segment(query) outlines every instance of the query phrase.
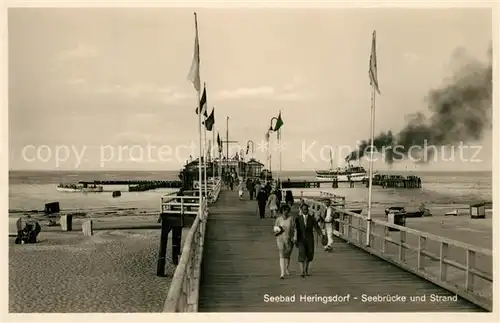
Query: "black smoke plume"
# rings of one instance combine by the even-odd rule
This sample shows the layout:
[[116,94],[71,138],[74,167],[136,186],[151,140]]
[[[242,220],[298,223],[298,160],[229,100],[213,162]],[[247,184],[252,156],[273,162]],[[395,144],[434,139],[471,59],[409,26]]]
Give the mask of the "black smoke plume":
[[[394,136],[391,131],[381,133],[374,138],[375,151],[384,154],[386,163],[392,164],[396,160],[401,160],[418,150],[422,151],[429,146],[445,146],[482,139],[486,130],[491,129],[492,125],[492,48],[489,52],[489,60],[487,64],[474,60],[468,59],[458,70],[444,86],[430,91],[427,97],[428,108],[431,116],[427,117],[422,113],[417,113],[413,115],[401,131]],[[360,142],[356,151],[352,152],[344,159],[348,162],[362,158],[365,154],[370,152],[370,140]],[[423,161],[427,161],[433,151],[428,149],[426,153],[427,158]],[[463,60],[461,56],[455,60]]]

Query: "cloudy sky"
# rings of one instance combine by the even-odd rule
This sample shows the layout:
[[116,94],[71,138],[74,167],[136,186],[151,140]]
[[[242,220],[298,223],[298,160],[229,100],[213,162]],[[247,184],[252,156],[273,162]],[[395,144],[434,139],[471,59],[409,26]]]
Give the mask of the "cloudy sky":
[[[255,142],[255,157],[264,160],[266,154],[258,149],[271,120],[281,110],[284,123],[283,130],[282,167],[289,170],[303,170],[329,167],[327,150],[320,151],[326,145],[355,147],[357,141],[369,138],[370,112],[370,88],[367,73],[372,31],[376,28],[379,82],[382,93],[376,100],[376,132],[402,129],[408,114],[426,110],[425,98],[429,90],[440,85],[455,67],[452,58],[459,48],[462,55],[486,61],[491,39],[491,12],[487,10],[455,9],[443,10],[387,9],[197,9],[201,55],[201,79],[207,83],[209,107],[216,106],[216,128],[225,140],[227,115],[229,119],[230,138],[244,148],[248,139]],[[11,169],[134,169],[145,170],[178,169],[191,154],[197,156],[197,117],[194,111],[197,104],[197,95],[187,77],[193,55],[194,29],[193,9],[10,9],[8,14],[9,42],[9,133]],[[419,167],[423,169],[491,169],[492,133],[486,133],[482,149],[475,158],[483,162],[439,162]],[[334,162],[339,165],[346,153],[334,149]],[[273,152],[273,168],[279,167],[277,153]],[[399,168],[414,167],[404,162],[393,167]],[[470,158],[475,152],[474,148],[464,153]],[[380,161],[375,167],[386,168]]]

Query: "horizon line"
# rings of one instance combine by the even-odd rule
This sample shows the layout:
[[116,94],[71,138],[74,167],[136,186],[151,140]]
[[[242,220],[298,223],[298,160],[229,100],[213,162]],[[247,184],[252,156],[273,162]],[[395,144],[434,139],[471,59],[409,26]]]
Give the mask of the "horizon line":
[[[77,170],[55,169],[10,169],[7,171],[12,172],[28,171],[35,172],[102,172],[106,171],[123,172],[164,172],[179,171],[183,169],[174,169],[154,170],[150,170],[118,169],[85,169]],[[493,169],[477,170],[455,170],[451,169],[435,170],[410,170],[407,169],[403,170],[382,170],[378,172],[382,172],[438,172],[493,172]],[[284,170],[282,168],[281,172],[315,172],[315,170],[290,170],[292,169]]]

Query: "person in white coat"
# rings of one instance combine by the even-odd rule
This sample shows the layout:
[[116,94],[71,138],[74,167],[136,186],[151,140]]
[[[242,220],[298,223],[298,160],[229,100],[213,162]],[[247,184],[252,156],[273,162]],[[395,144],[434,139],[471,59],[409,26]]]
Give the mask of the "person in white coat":
[[325,220],[325,225],[327,240],[328,240],[327,244],[324,248],[325,251],[332,251],[334,232],[334,218],[335,213],[333,208],[331,206],[331,201],[332,200],[328,199],[325,202],[326,209]]

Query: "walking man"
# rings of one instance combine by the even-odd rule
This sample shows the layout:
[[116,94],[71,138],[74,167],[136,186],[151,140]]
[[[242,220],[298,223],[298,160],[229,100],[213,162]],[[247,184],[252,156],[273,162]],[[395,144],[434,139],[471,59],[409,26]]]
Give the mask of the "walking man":
[[258,206],[258,208],[260,219],[264,219],[265,217],[265,212],[267,201],[267,196],[264,190],[260,190],[256,197]]
[[248,179],[247,182],[247,189],[249,193],[249,196],[250,200],[253,200],[255,189],[255,184],[253,180],[252,179]]

